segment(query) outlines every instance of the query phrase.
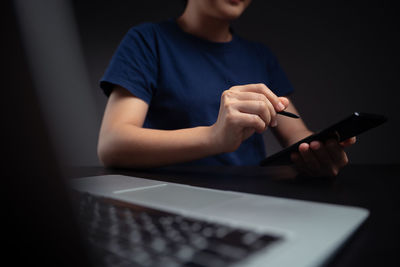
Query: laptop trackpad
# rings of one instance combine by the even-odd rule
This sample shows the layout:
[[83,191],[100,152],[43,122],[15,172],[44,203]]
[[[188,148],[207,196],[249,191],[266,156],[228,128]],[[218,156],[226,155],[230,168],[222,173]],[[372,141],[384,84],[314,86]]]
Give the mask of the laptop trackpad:
[[88,192],[92,194],[105,196],[109,196],[111,192],[119,192],[130,191],[139,189],[152,187],[166,184],[162,182],[134,177],[125,176],[121,175],[104,175],[102,176],[95,176],[76,179],[72,179],[71,184],[72,188],[84,192]]
[[115,197],[121,200],[138,204],[149,205],[154,205],[158,207],[162,207],[187,210],[191,210],[198,209],[217,204],[230,200],[241,197],[240,195],[232,192],[216,191],[209,189],[179,185],[167,184],[162,185],[150,188],[130,191],[119,192],[114,192],[114,197]]

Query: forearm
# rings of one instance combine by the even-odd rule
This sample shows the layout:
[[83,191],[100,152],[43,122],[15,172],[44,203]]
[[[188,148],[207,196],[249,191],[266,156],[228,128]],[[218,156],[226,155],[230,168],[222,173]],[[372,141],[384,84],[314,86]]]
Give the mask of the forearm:
[[304,138],[309,136],[313,134],[313,132],[306,128],[300,130],[300,129],[296,131],[293,131],[291,135],[286,138],[288,139],[283,140],[283,146],[286,147],[291,145],[299,141]]
[[185,162],[216,154],[219,152],[213,142],[211,127],[199,127],[176,130],[161,130],[147,129],[127,124],[114,129],[109,129],[101,132],[99,141],[98,150],[99,157],[105,166],[120,167],[154,167],[177,163]]

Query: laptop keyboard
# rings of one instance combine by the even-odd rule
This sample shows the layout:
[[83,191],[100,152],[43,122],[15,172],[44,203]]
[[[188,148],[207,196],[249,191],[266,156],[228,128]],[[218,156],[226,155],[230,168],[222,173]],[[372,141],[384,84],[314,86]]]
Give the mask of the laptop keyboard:
[[210,267],[229,266],[244,260],[254,253],[267,247],[281,239],[281,237],[257,233],[220,224],[186,217],[176,214],[155,209],[108,199],[101,198],[86,194],[79,194],[79,218],[85,236],[94,253],[95,266],[149,266],[176,267],[180,266],[195,267],[205,266]]

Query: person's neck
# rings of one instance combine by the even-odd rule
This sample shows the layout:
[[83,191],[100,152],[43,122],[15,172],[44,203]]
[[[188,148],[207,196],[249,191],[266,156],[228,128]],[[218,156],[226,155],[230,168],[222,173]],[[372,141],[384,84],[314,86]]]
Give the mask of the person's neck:
[[206,17],[199,14],[186,9],[184,13],[176,20],[181,29],[186,32],[206,40],[214,42],[228,42],[232,40],[232,35],[230,31],[230,25],[229,21],[227,21],[210,17]]

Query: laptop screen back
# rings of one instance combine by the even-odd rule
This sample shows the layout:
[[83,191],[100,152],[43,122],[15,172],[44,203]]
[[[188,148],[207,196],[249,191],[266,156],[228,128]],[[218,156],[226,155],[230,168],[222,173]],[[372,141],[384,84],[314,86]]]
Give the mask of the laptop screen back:
[[79,231],[74,219],[74,213],[69,200],[69,195],[63,181],[55,151],[50,141],[49,134],[32,80],[32,74],[29,68],[16,17],[15,11],[11,1],[6,1],[3,19],[7,22],[3,24],[7,29],[3,36],[4,40],[2,49],[7,68],[2,93],[3,102],[2,106],[3,124],[2,133],[3,147],[2,188],[5,193],[6,201],[2,203],[7,207],[3,215],[6,221],[5,236],[4,242],[6,250],[4,262],[9,262],[14,266],[89,266],[83,243],[81,243]]

